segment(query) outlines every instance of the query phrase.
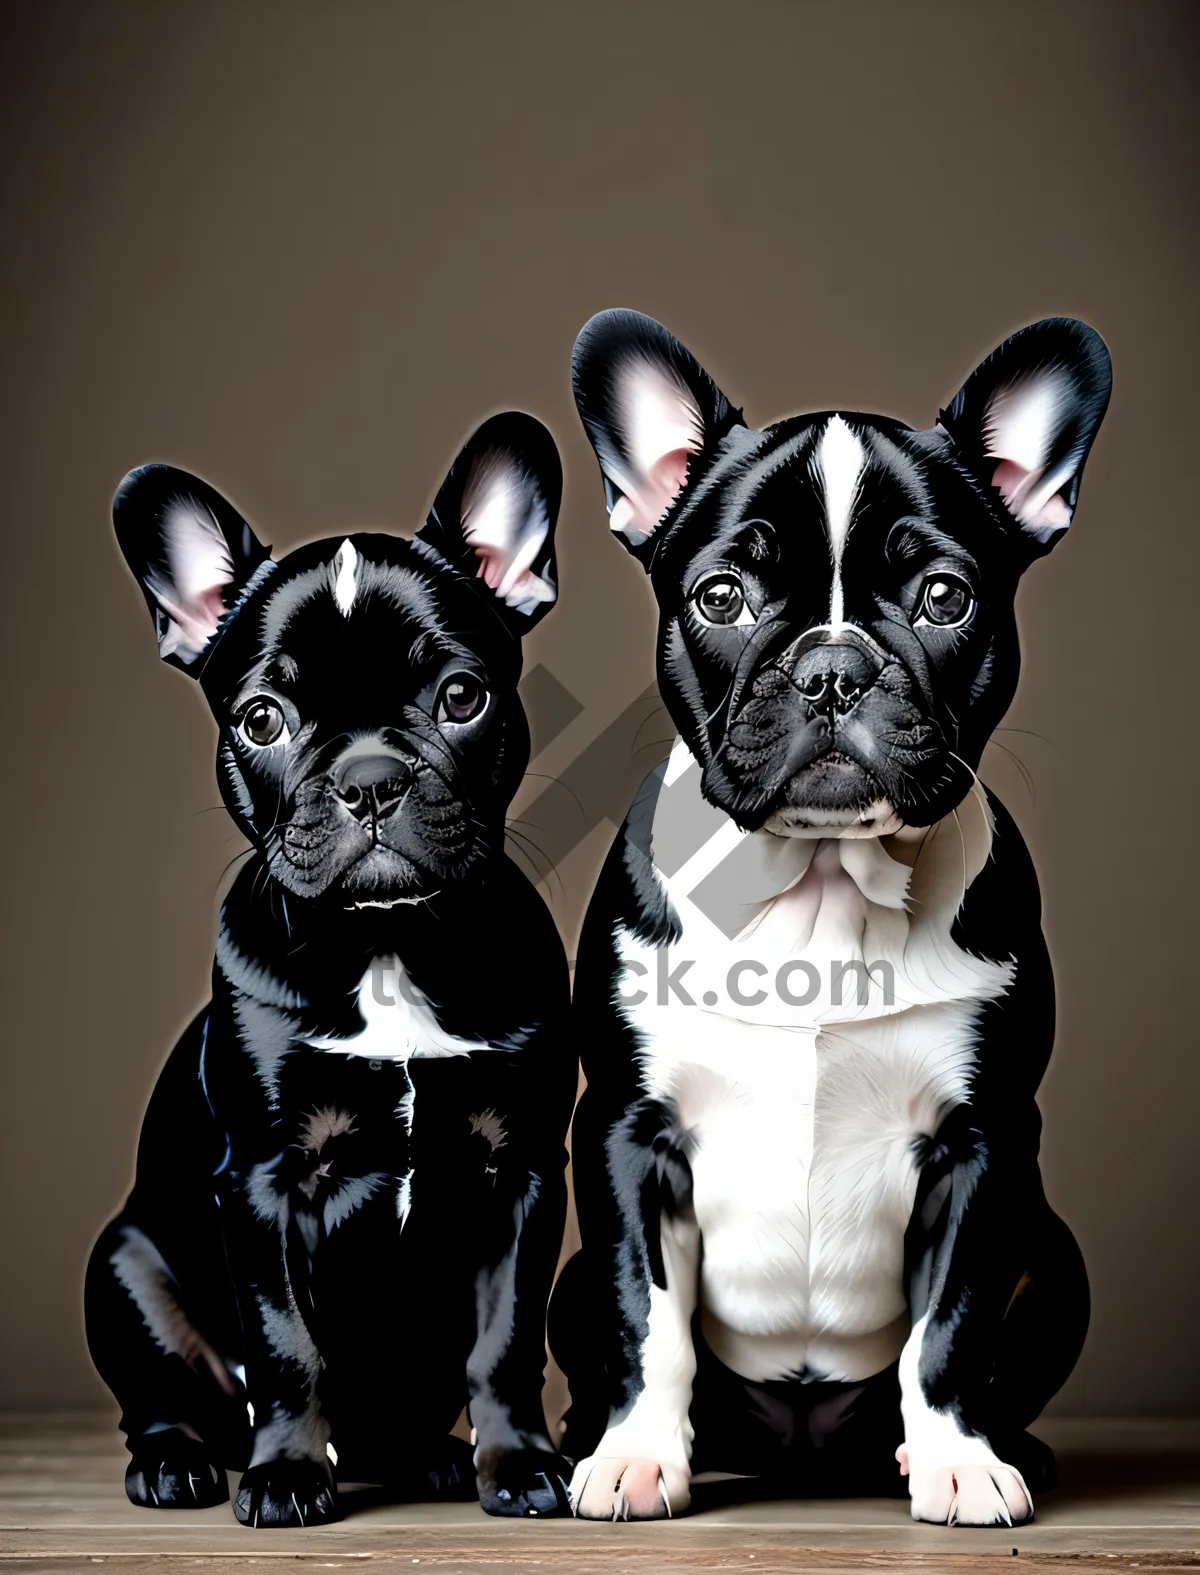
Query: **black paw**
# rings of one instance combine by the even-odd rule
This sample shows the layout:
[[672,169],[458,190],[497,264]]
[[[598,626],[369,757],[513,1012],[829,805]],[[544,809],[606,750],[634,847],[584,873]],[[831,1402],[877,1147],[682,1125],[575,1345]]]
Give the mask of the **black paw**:
[[249,1468],[242,1477],[234,1501],[234,1515],[240,1523],[255,1527],[301,1527],[328,1524],[341,1519],[335,1488],[328,1470],[315,1461],[280,1459]]
[[480,1506],[490,1515],[516,1517],[547,1517],[570,1514],[568,1487],[569,1469],[558,1454],[538,1449],[524,1449],[504,1452],[494,1451],[482,1455],[477,1462],[477,1489]]
[[144,1435],[130,1442],[132,1457],[125,1476],[125,1489],[130,1502],[139,1507],[197,1509],[225,1502],[230,1497],[225,1471],[210,1461],[205,1444],[178,1429],[173,1428]]

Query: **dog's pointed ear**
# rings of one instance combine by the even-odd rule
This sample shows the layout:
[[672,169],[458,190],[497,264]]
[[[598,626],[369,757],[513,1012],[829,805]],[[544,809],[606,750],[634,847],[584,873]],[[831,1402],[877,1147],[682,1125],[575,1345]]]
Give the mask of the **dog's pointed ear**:
[[615,309],[596,314],[579,333],[573,356],[573,382],[577,408],[602,469],[612,530],[646,567],[654,551],[655,534],[672,505],[686,485],[691,458],[715,445],[734,427],[743,424],[742,417],[691,354],[661,324],[637,312]]
[[161,658],[193,676],[199,672],[204,655],[240,591],[270,555],[235,508],[203,480],[168,465],[151,464],[129,472],[118,487],[113,504],[114,527],[123,556],[140,585],[155,626]]
[[1027,326],[1000,345],[971,375],[939,420],[967,467],[989,487],[995,488],[1035,555],[1048,551],[1071,523],[1085,461],[1108,404],[1111,387],[1111,362],[1103,339],[1087,325],[1074,319],[1052,318]]
[[520,637],[553,607],[558,595],[554,534],[562,493],[562,466],[552,435],[538,420],[522,412],[507,412],[490,418],[471,436],[452,465],[418,538],[478,583],[480,590],[489,596],[502,620]]

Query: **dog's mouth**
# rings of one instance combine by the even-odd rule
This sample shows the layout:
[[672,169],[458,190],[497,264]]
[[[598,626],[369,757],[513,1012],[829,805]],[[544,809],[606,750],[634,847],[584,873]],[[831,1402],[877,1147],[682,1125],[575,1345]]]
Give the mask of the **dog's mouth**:
[[818,755],[794,774],[784,787],[783,800],[786,806],[817,811],[841,812],[859,810],[866,801],[879,796],[880,788],[870,771],[859,761],[843,749],[831,747]]
[[706,795],[747,830],[766,829],[779,835],[876,836],[888,834],[905,824],[891,779],[888,737],[853,716],[838,719],[833,726],[825,716],[806,714],[789,705],[755,717],[756,726],[734,725],[706,772]]
[[364,899],[346,904],[347,911],[354,911],[374,909],[379,910],[388,910],[403,906],[424,903],[439,895],[438,891],[411,895],[397,896],[390,899]]
[[868,838],[890,835],[900,830],[906,822],[886,797],[877,797],[860,810],[830,810],[785,806],[768,815],[762,828],[778,836]]
[[348,906],[370,905],[378,907],[418,902],[430,894],[435,883],[431,872],[422,868],[412,856],[382,842],[375,842],[342,869],[337,885]]
[[302,849],[287,843],[269,860],[273,875],[293,895],[335,902],[344,909],[397,907],[422,901],[436,891],[440,882],[413,859],[381,843],[355,847],[348,846],[345,838],[327,837]]
[[401,909],[429,900],[450,881],[456,881],[473,868],[479,853],[476,839],[456,822],[435,826],[432,836],[421,835],[427,828],[410,825],[397,818],[369,828],[332,816],[322,816],[309,824],[290,822],[270,850],[270,869],[285,889],[295,895],[335,903],[345,911]]
[[[927,824],[954,806],[969,786],[969,769],[953,770],[941,728],[927,712],[906,669],[891,661],[877,673],[864,673],[864,683],[846,694],[836,686],[851,668],[852,647],[843,651],[833,688],[824,667],[804,682],[775,663],[754,676],[705,768],[703,794],[745,830],[767,829],[781,835],[882,836],[908,825]],[[825,647],[813,647],[803,661],[825,656]]]
[[899,829],[903,822],[887,794],[869,770],[842,749],[834,747],[823,752],[796,773],[785,785],[782,802],[767,815],[763,828],[777,835],[868,837],[884,836]]

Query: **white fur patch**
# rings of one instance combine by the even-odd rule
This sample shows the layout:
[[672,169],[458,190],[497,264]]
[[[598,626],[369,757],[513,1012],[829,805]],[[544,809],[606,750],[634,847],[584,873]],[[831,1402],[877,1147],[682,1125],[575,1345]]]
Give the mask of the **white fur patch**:
[[906,1438],[902,1450],[908,1474],[913,1519],[945,1524],[1011,1524],[1027,1519],[1032,1511],[1032,1498],[1021,1474],[998,1458],[983,1438],[963,1431],[953,1414],[932,1409],[925,1400],[919,1381],[919,1359],[927,1321],[924,1316],[914,1324],[900,1356],[901,1410]]
[[598,1463],[652,1461],[660,1470],[660,1490],[669,1515],[686,1507],[693,1430],[689,1415],[696,1361],[690,1322],[696,1305],[699,1258],[699,1233],[694,1220],[663,1218],[659,1223],[666,1287],[650,1286],[647,1334],[640,1352],[644,1386],[627,1413],[610,1425],[593,1454],[576,1467],[570,1491],[578,1512],[589,1518],[623,1518],[618,1497],[622,1472],[596,1470]]
[[608,1430],[596,1453],[671,1460],[687,1465],[694,1433],[689,1418],[692,1382],[696,1365],[690,1325],[698,1294],[699,1236],[695,1221],[663,1218],[658,1222],[667,1287],[650,1286],[647,1338],[640,1350],[645,1386],[626,1415]]
[[[304,1041],[314,1048],[380,1061],[407,1062],[413,1059],[467,1055],[486,1046],[482,1041],[462,1040],[442,1029],[426,996],[414,985],[397,956],[376,959],[358,985],[357,1006],[365,1026],[357,1033],[346,1038],[314,1037]],[[377,1190],[373,1175],[356,1184],[353,1196],[349,1187],[327,1202],[325,1217],[327,1229],[340,1222]],[[402,1230],[411,1210],[413,1173],[411,1168],[397,1179],[396,1212]],[[412,1136],[415,1090],[410,1082],[396,1109],[406,1136]]]
[[866,459],[862,445],[850,426],[837,414],[829,420],[816,450],[815,463],[823,488],[826,522],[833,569],[829,623],[831,630],[838,631],[844,624],[844,599],[842,563],[846,541],[851,527],[861,478]]
[[344,618],[349,616],[355,601],[357,590],[358,555],[350,539],[346,538],[339,549],[332,566],[332,590],[335,601]]
[[314,1048],[378,1060],[407,1061],[411,1059],[465,1055],[487,1047],[482,1041],[461,1039],[442,1029],[425,994],[414,984],[397,956],[376,959],[357,987],[357,1007],[365,1026],[356,1034],[342,1038],[315,1036],[304,1041]]
[[[742,846],[745,836],[728,822],[664,885],[684,930],[662,966],[657,951],[621,930],[616,941],[629,970],[617,1004],[638,1035],[643,1087],[649,1095],[673,1101],[692,1140],[695,1211],[703,1242],[700,1302],[705,1333],[720,1359],[750,1379],[782,1378],[802,1371],[847,1381],[868,1377],[898,1357],[907,1331],[902,1244],[916,1188],[915,1138],[934,1133],[950,1107],[966,1098],[980,1004],[1006,991],[1012,968],[971,958],[951,941],[950,928],[966,888],[987,858],[992,829],[985,800],[973,793],[952,817],[921,837],[798,839],[756,833],[730,901],[752,916],[732,939],[691,900],[698,882]],[[660,988],[660,975],[690,960],[679,980],[694,1004]],[[679,817],[688,783],[681,777],[660,812]]]

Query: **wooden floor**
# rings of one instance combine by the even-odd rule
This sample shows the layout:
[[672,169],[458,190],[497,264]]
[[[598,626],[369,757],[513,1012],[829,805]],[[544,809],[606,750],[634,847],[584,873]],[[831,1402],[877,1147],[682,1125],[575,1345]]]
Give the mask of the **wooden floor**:
[[407,1570],[416,1575],[497,1575],[526,1570],[568,1575],[686,1575],[693,1571],[740,1571],[750,1575],[800,1575],[806,1571],[975,1572],[1050,1568],[1066,1571],[1200,1569],[1200,1423],[1048,1423],[1038,1429],[1059,1450],[1064,1484],[1040,1498],[1036,1523],[1020,1530],[954,1531],[912,1523],[904,1500],[806,1501],[718,1504],[672,1523],[614,1526],[555,1521],[510,1523],[488,1519],[473,1506],[402,1506],[379,1504],[365,1491],[343,1493],[347,1519],[337,1526],[308,1531],[251,1532],[235,1523],[228,1505],[200,1512],[147,1512],[129,1506],[122,1488],[125,1451],[108,1416],[0,1416],[0,1562],[24,1571],[82,1570],[104,1565],[115,1571],[237,1571],[257,1575],[337,1569]]

